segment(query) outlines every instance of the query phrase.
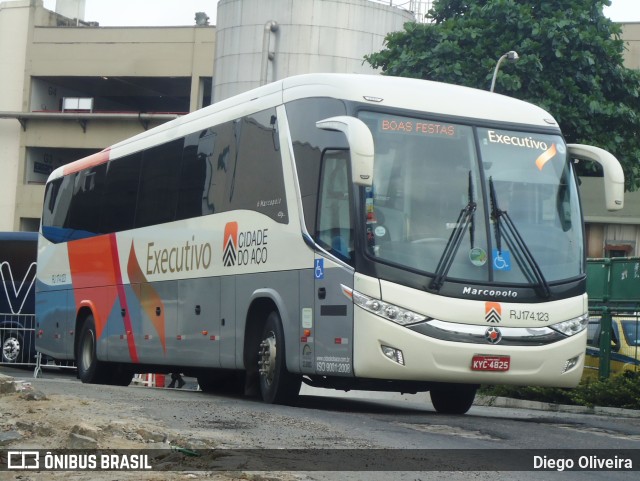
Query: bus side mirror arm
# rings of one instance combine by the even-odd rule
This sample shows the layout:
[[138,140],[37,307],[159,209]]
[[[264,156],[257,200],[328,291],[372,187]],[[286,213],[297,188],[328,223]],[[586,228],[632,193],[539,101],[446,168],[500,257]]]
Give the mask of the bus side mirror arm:
[[374,149],[373,137],[369,129],[364,122],[354,117],[344,116],[338,116],[329,118],[316,122],[316,126],[322,130],[337,131],[343,132],[347,139],[350,149],[352,180],[354,184],[367,187],[372,185],[373,177]]
[[618,160],[610,153],[600,148],[592,146],[579,144],[567,144],[569,157],[578,159],[592,161],[596,162],[602,166],[604,175],[605,201],[607,210],[611,211],[623,209],[624,204],[624,174],[621,166]]

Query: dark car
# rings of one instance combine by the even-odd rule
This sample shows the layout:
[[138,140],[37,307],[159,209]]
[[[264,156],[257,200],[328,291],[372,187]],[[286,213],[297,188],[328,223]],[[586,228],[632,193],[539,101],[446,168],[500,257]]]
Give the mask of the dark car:
[[34,232],[0,232],[0,279],[2,283],[0,290],[0,335],[1,347],[0,362],[16,364],[30,364],[35,362],[35,338],[34,334],[35,306],[35,288],[37,245],[38,235]]

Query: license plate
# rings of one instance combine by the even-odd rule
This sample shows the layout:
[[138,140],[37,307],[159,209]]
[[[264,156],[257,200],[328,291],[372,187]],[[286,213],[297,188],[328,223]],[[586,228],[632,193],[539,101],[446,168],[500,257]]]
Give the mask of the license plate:
[[472,359],[471,369],[475,371],[508,371],[510,367],[510,357],[508,356],[475,355]]

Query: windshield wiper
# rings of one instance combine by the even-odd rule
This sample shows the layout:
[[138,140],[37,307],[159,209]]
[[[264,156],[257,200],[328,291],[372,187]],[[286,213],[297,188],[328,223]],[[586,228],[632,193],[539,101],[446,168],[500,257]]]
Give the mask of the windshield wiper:
[[474,217],[477,205],[473,200],[473,183],[471,171],[469,171],[468,203],[460,212],[459,216],[456,222],[455,227],[450,236],[437,266],[434,277],[428,287],[432,290],[439,291],[443,284],[449,270],[454,260],[456,254],[463,240],[465,231],[469,226],[471,243],[473,248],[475,224]]
[[[550,288],[538,264],[524,240],[510,217],[507,211],[499,209],[494,184],[491,176],[489,182],[491,210],[491,217],[494,222],[494,228],[497,252],[500,257],[502,254],[502,237],[504,236],[506,242],[513,254],[516,261],[529,281],[538,285],[541,290],[544,297],[547,298],[551,295]],[[502,230],[502,224],[504,227],[504,233]]]

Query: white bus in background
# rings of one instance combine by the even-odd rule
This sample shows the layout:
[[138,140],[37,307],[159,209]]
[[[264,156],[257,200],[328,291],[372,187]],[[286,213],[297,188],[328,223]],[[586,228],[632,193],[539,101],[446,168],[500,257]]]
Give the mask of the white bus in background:
[[622,208],[624,178],[616,158],[598,148],[565,144],[556,121],[546,112],[528,103],[488,92],[420,80],[378,76],[315,74],[285,79],[213,105],[153,129],[53,171],[47,183],[39,244],[36,318],[38,351],[57,359],[75,359],[82,382],[127,385],[135,372],[182,372],[196,377],[203,391],[216,391],[242,379],[246,393],[259,393],[266,402],[292,402],[302,383],[326,388],[410,392],[429,391],[437,412],[464,413],[470,408],[480,383],[575,387],[582,374],[586,347],[585,241],[573,157],[603,163],[608,208]]

